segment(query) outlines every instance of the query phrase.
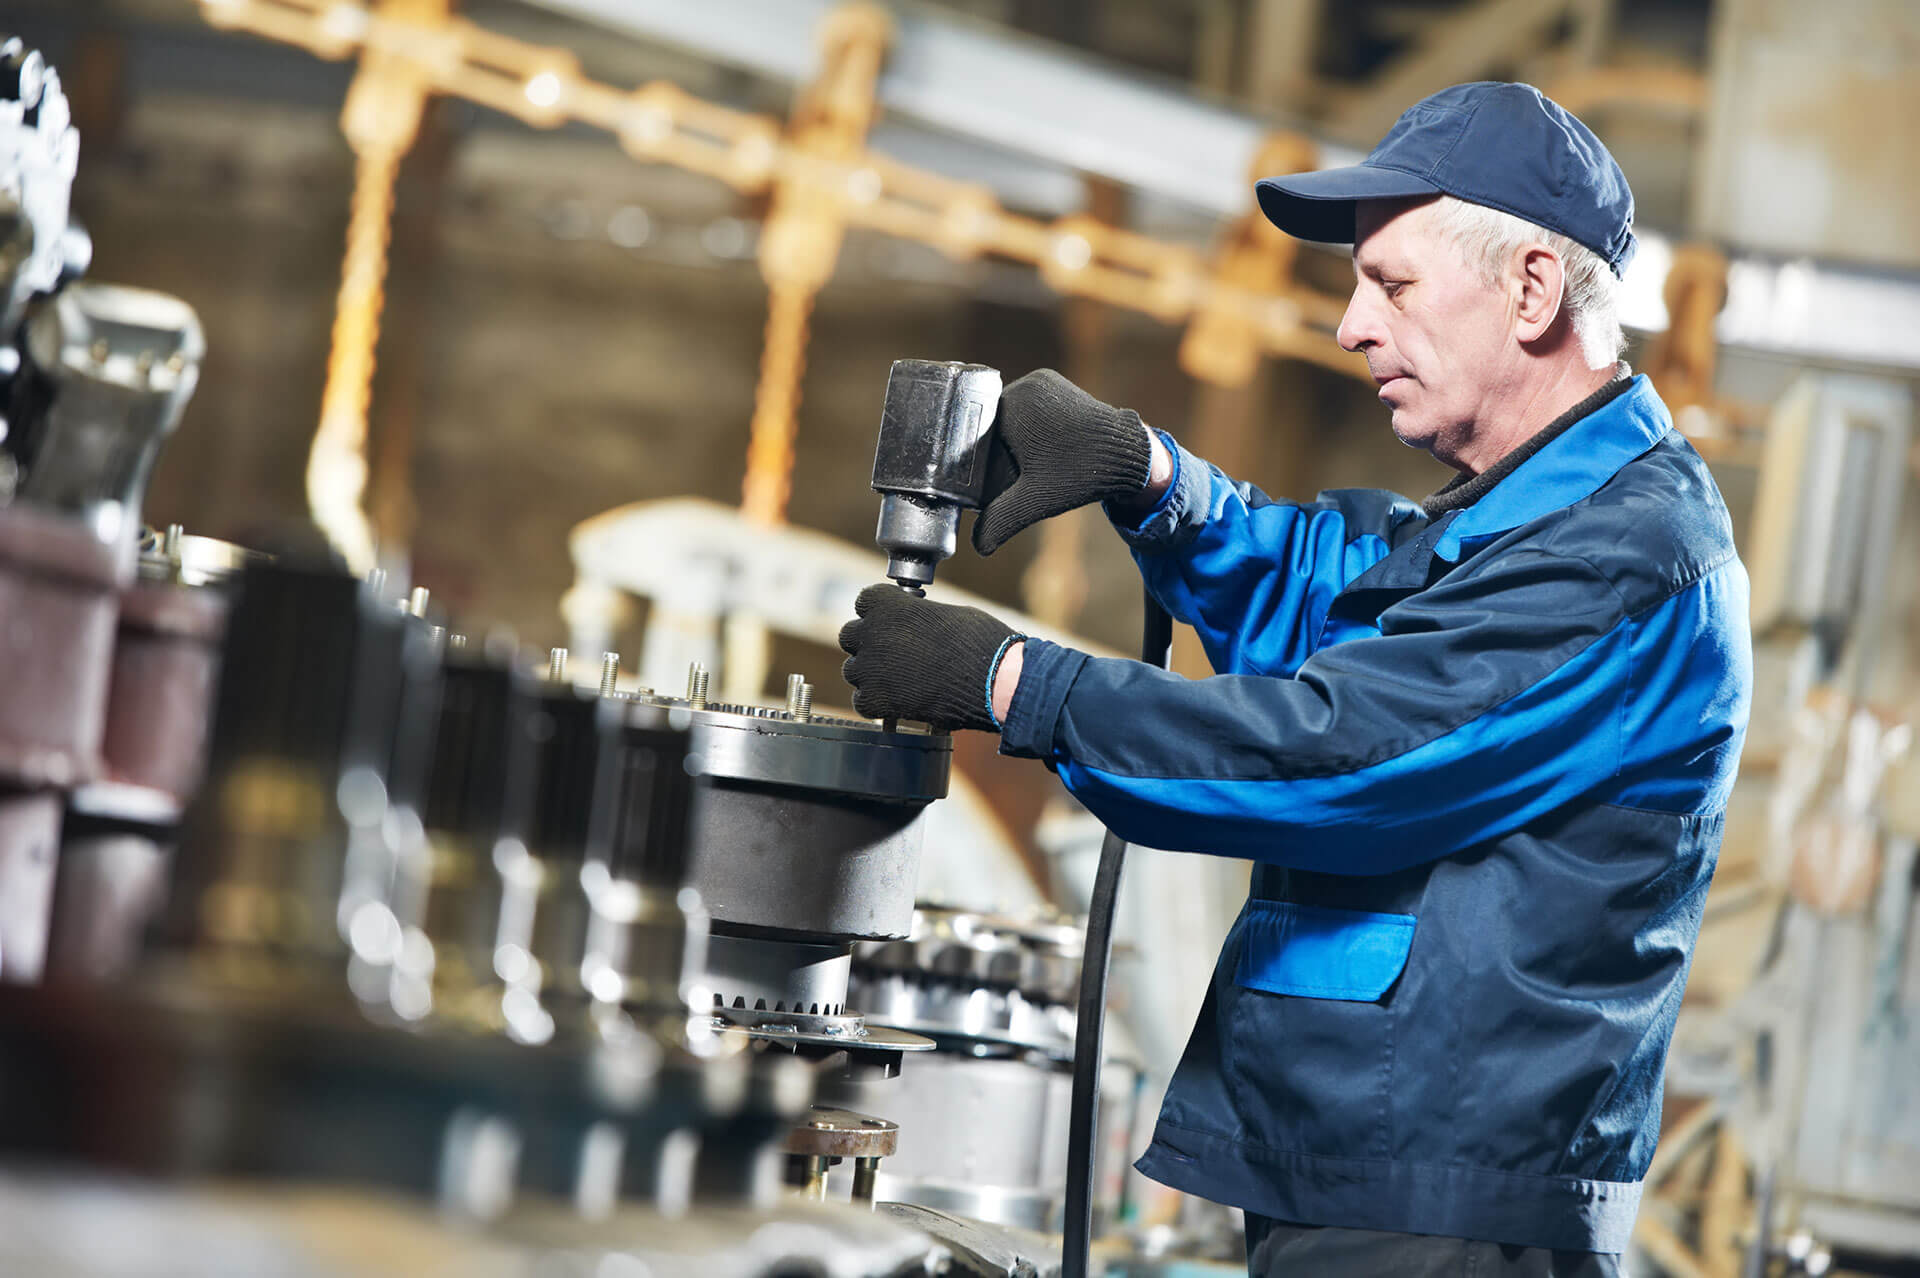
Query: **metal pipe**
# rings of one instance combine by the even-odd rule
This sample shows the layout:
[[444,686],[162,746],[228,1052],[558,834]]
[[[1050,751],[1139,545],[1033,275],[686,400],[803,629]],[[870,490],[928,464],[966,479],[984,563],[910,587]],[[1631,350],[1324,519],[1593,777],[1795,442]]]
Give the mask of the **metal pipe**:
[[[925,130],[895,123],[875,134],[881,150],[938,153],[938,169],[1001,189],[1001,200],[1027,207],[1049,171],[1058,170],[1062,199],[1080,190],[1076,173],[1107,178],[1179,209],[1217,217],[1238,217],[1253,204],[1245,173],[1276,122],[1193,96],[1042,40],[933,13],[898,10],[888,60],[874,92],[890,121],[914,121]],[[1745,254],[1733,257],[1716,334],[1725,346],[1842,366],[1920,370],[1920,282],[1869,267]],[[828,0],[532,0],[535,6],[788,83],[809,83],[817,73],[816,31],[836,4]],[[1677,239],[1648,227],[1636,227],[1641,249],[1621,291],[1620,318],[1628,329],[1654,334],[1669,327],[1662,291]],[[1322,167],[1354,165],[1363,152],[1315,137]]]

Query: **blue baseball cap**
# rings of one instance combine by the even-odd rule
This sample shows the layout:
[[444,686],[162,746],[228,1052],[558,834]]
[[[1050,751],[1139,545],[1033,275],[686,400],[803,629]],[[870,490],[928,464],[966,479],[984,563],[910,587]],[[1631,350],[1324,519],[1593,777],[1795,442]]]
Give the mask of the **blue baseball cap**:
[[1635,252],[1632,193],[1622,171],[1604,146],[1584,124],[1529,84],[1477,81],[1441,90],[1408,109],[1359,165],[1262,179],[1255,188],[1265,216],[1286,233],[1312,242],[1351,243],[1355,238],[1355,202],[1445,194],[1507,212],[1593,249],[1620,277]]

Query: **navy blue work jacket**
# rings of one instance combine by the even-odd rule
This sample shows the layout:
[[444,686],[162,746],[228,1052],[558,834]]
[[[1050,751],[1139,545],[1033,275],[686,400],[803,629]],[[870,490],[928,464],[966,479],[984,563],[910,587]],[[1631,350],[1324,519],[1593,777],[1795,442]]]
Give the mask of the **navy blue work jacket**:
[[1199,681],[1030,639],[1001,749],[1045,760],[1087,807],[1133,843],[1255,860],[1250,897],[1232,930],[1140,1170],[1163,1183],[1279,1220],[1608,1253],[1625,1248],[1659,1127],[1661,1079],[1746,726],[1751,690],[1748,587],[1717,486],[1643,376],[1567,428],[1471,505],[1430,519],[1408,499],[1372,489],[1329,492],[1310,505],[1275,502],[1181,450],[1167,497],[1126,536],[1152,594],[1201,636],[1218,675]]

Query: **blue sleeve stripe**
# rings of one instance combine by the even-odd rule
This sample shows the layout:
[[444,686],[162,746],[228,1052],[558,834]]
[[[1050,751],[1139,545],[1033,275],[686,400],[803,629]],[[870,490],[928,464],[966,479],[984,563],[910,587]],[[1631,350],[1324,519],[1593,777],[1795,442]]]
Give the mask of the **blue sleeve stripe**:
[[1590,791],[1618,772],[1623,752],[1623,703],[1631,666],[1631,626],[1623,621],[1521,692],[1467,722],[1400,755],[1370,766],[1333,775],[1251,779],[1129,777],[1064,759],[1057,769],[1070,790],[1128,840],[1162,848],[1228,855],[1339,874],[1381,874],[1433,859],[1504,834]]
[[1728,802],[1748,720],[1752,665],[1747,577],[1738,560],[1731,561],[1636,620],[1633,641],[1633,675],[1626,728],[1627,752],[1622,774],[1623,787],[1608,800],[1630,806],[1685,813],[1721,810]]

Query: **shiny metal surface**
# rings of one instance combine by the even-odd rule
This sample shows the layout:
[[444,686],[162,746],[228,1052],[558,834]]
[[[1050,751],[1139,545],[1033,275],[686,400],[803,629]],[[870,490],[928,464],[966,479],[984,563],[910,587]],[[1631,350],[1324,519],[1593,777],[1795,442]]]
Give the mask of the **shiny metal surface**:
[[833,1016],[845,1014],[851,958],[844,945],[789,942],[715,934],[708,941],[705,980],[716,1007]]
[[927,803],[946,794],[951,764],[951,738],[943,734],[888,732],[866,722],[812,716],[806,720],[781,709],[713,704],[701,709],[673,698],[637,698],[635,704],[665,707],[669,716],[686,715],[693,734],[687,765],[698,777],[690,818],[688,878],[717,925],[735,925],[796,940],[902,936],[909,926],[921,844],[921,815]]
[[815,1106],[793,1129],[787,1139],[786,1152],[803,1156],[845,1158],[889,1157],[896,1153],[900,1132],[898,1124],[881,1118],[829,1106]]
[[921,805],[946,795],[951,765],[952,739],[944,734],[886,732],[865,722],[814,717],[803,722],[778,709],[711,706],[691,713],[698,775],[709,778],[802,788],[837,795],[896,803]]
[[35,303],[26,326],[26,350],[38,372],[53,383],[52,403],[37,432],[18,497],[84,521],[105,544],[131,546],[136,540],[148,476],[161,444],[175,428],[196,385],[206,343],[194,310],[177,298],[146,290],[86,282],[71,284],[49,301]]
[[856,948],[850,998],[874,1021],[918,1032],[975,1043],[1033,1049],[1063,1061],[1071,1058],[1076,1020],[1073,1004],[1079,973],[1081,931],[1070,925],[1046,919],[1014,919],[923,904],[915,909],[911,931],[904,939],[863,943]]
[[1076,995],[1084,936],[1078,927],[1057,919],[1021,918],[952,909],[923,902],[916,906],[911,931],[904,940],[863,944],[857,953],[861,966],[878,971],[926,973],[951,982],[988,984],[1016,989],[1037,1001],[1071,1003]]
[[956,549],[960,506],[910,494],[888,493],[883,496],[875,534],[875,543],[888,554],[887,577],[904,586],[923,586],[932,581],[938,564],[952,556]]
[[764,787],[721,782],[697,789],[691,820],[693,835],[688,878],[717,922],[767,930],[790,939],[854,939],[904,935],[909,926],[922,842],[921,807],[881,803],[786,787]]
[[905,974],[861,972],[849,985],[848,999],[872,1022],[942,1038],[959,1038],[968,1042],[1035,1050],[1061,1062],[1071,1060],[1075,1018],[1072,1006],[1031,1001],[1018,990],[928,982]]
[[265,562],[271,557],[238,544],[209,537],[185,534],[170,538],[148,527],[141,534],[138,574],[144,580],[165,580],[188,586],[208,586],[225,584],[238,575],[249,562]]

